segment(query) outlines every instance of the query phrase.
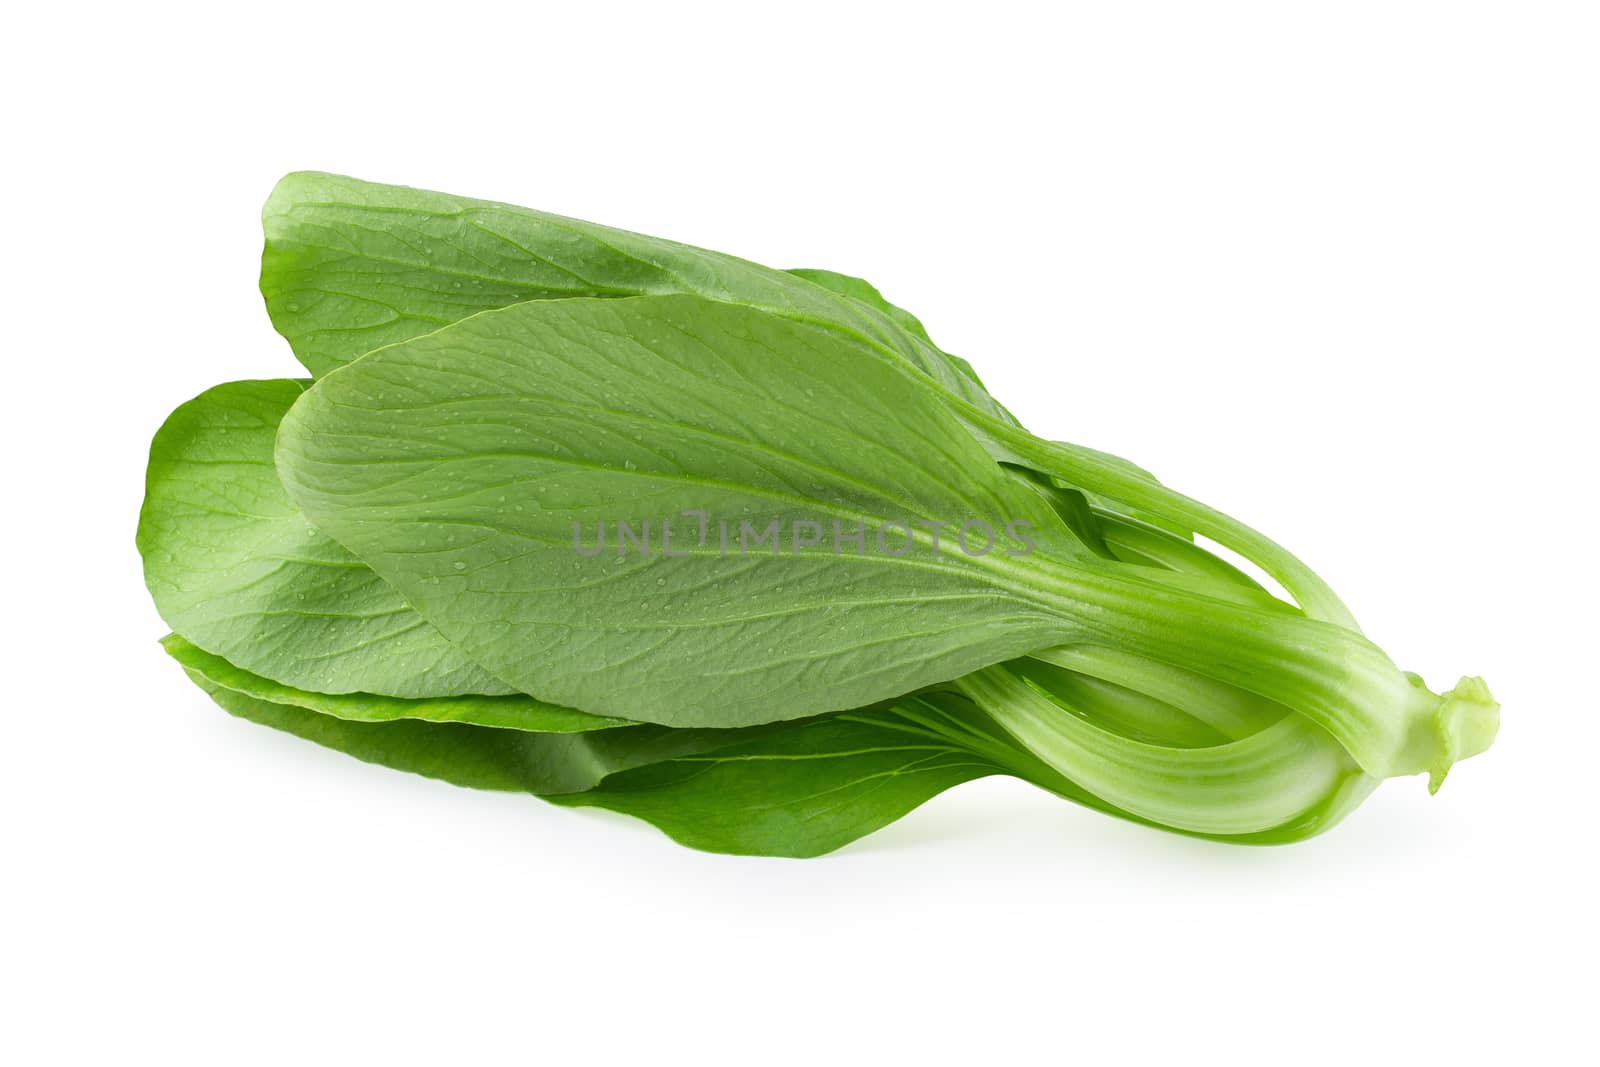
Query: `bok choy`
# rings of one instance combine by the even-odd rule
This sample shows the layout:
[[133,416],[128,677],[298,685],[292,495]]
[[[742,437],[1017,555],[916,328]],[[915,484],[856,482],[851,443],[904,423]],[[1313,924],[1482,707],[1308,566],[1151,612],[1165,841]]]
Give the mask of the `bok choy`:
[[[1435,791],[1453,763],[1490,746],[1499,707],[1475,677],[1436,695],[1363,636],[1348,609],[1315,573],[1273,541],[1112,455],[1031,435],[986,390],[968,363],[937,348],[920,322],[859,279],[823,270],[776,271],[723,255],[525,209],[320,174],[292,174],[268,199],[261,285],[272,320],[312,378],[226,383],[180,406],[154,438],[139,534],[147,581],[178,663],[223,709],[372,761],[472,787],[524,790],[561,804],[626,811],[698,849],[815,856],[878,828],[950,786],[989,774],[1011,774],[1084,806],[1170,830],[1242,843],[1296,841],[1333,825],[1385,778],[1426,772]],[[1255,564],[1288,592],[1279,598],[1195,539],[1201,535]]]

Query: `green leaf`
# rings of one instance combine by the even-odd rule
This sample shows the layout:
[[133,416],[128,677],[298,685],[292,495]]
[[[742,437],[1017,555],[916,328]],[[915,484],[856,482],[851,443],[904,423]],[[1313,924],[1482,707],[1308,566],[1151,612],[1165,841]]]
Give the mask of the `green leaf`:
[[932,340],[923,324],[912,314],[887,300],[875,286],[859,277],[829,270],[813,268],[792,268],[784,272],[805,279],[832,292],[879,310],[898,326],[930,345]]
[[421,719],[436,722],[461,722],[482,726],[547,733],[574,733],[638,725],[630,720],[597,716],[575,709],[548,704],[523,694],[446,696],[420,699],[406,699],[366,693],[327,694],[288,686],[241,669],[223,658],[205,652],[174,633],[161,641],[166,651],[190,673],[202,675],[211,682],[247,696],[279,704],[289,704],[355,722],[385,722],[400,719]]
[[387,584],[334,540],[317,531],[286,496],[273,465],[274,441],[282,416],[306,386],[301,381],[238,381],[214,387],[178,408],[157,433],[152,444],[137,538],[148,588],[164,621],[190,642],[253,673],[295,687],[327,693],[361,692],[401,697],[511,693],[512,689],[456,650]]
[[[828,270],[811,268],[792,268],[786,272],[804,278],[836,293],[875,308],[902,329],[933,348],[937,348],[921,321],[909,312],[885,299],[877,288],[862,278]],[[966,360],[940,349],[943,357],[974,383],[983,389],[981,381],[974,368]],[[994,400],[994,407],[1008,418],[1012,417]]]
[[631,725],[583,733],[542,733],[417,717],[367,721],[344,718],[291,702],[264,699],[251,691],[235,689],[216,680],[211,672],[176,654],[191,680],[231,714],[283,731],[362,760],[472,788],[524,791],[544,796],[581,791],[624,769],[740,742],[754,732],[707,730],[676,730],[652,725]]
[[369,762],[471,788],[537,792],[561,781],[552,775],[545,738],[569,735],[541,735],[460,724],[405,720],[376,723],[340,719],[301,707],[270,702],[218,685],[197,671],[189,671],[191,679],[221,707],[235,716],[277,729]]
[[[1022,521],[1062,559],[1080,551],[1042,500],[997,467],[919,380],[833,330],[691,296],[526,303],[477,316],[427,336],[382,350],[320,380],[283,420],[278,470],[302,512],[372,566],[459,647],[522,691],[587,710],[674,725],[739,726],[870,704],[1048,644],[1062,636],[1060,615],[996,588],[996,572],[1015,580],[1019,563],[1000,550],[972,559],[950,545],[936,555],[923,528],[905,554],[832,552],[832,523],[874,537],[880,523],[986,522],[995,532]],[[577,552],[575,529],[676,518],[677,556]],[[786,543],[773,554],[722,554],[719,520],[763,530],[774,521]],[[794,545],[799,522],[816,522],[831,540],[807,553]],[[681,514],[695,508],[710,517],[707,543]]]
[[[611,775],[595,789],[552,799],[566,806],[604,808],[646,820],[680,843],[706,851],[806,858],[829,852],[889,824],[942,791],[969,780],[1004,772],[1005,768],[952,740],[911,730],[896,707],[784,724],[753,740],[712,752],[688,755]],[[912,708],[950,697],[906,700]]]
[[764,267],[724,254],[515,206],[313,172],[288,174],[274,189],[262,211],[266,237],[260,285],[272,322],[315,377],[379,347],[420,336],[480,311],[527,301],[579,297],[615,298],[653,294],[690,294],[757,307],[788,317],[831,325],[896,353],[957,396],[1008,422],[1011,417],[987,394],[965,363],[938,350],[908,314],[873,300],[845,299],[803,275]]

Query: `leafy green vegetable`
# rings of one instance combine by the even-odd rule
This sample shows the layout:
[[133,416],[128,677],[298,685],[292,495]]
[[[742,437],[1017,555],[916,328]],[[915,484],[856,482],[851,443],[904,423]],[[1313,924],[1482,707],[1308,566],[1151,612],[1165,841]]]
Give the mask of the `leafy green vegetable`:
[[[876,829],[953,784],[1003,772],[1095,810],[1180,833],[1246,844],[1296,841],[1333,825],[1386,777],[1426,771],[1435,790],[1452,764],[1492,743],[1499,709],[1477,678],[1436,696],[1363,637],[1346,607],[1314,571],[1269,539],[1113,455],[1029,434],[917,320],[861,279],[824,270],[777,271],[718,253],[505,205],[315,174],[290,174],[267,203],[261,285],[273,322],[318,381],[230,382],[179,407],[154,439],[138,542],[172,657],[225,710],[370,761],[476,788],[513,789],[641,817],[694,848],[769,855],[816,856]],[[1199,533],[1244,556],[1289,591],[1285,602],[1194,541]]]

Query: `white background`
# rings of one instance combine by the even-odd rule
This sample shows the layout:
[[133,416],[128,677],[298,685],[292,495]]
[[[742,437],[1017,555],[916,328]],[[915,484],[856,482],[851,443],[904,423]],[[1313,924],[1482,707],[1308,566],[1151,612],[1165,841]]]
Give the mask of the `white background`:
[[[159,1063],[818,1062],[1571,1062],[1594,1044],[1596,730],[1595,359],[1600,353],[1600,39],[1593,5],[1528,3],[917,5],[386,5],[368,11],[324,4],[35,6],[7,16],[3,285],[7,318],[4,878],[0,1057],[11,1063]],[[817,862],[741,859],[685,851],[640,823],[450,787],[364,765],[221,714],[162,656],[132,541],[147,440],[171,407],[217,381],[298,373],[255,295],[259,203],[281,172],[306,167],[507,200],[726,250],[777,266],[821,266],[862,274],[913,311],[1037,432],[1129,455],[1177,486],[1271,533],[1325,574],[1393,657],[1439,686],[1482,672],[1505,707],[1500,742],[1429,797],[1420,779],[1392,782],[1329,836],[1274,851],[1219,847],[1123,825],[1002,779],[960,787],[874,837]]]

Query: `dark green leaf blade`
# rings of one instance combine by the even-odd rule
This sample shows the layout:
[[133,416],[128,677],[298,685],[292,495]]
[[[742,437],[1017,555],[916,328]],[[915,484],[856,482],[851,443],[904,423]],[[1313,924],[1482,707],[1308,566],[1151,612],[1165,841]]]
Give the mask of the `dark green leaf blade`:
[[544,733],[450,721],[431,721],[423,717],[365,721],[341,717],[295,703],[272,700],[219,683],[209,673],[179,659],[190,679],[230,714],[289,733],[361,760],[471,788],[528,792],[543,796],[575,792],[591,788],[610,775],[638,766],[739,742],[758,731],[678,730],[652,725],[631,725],[582,733]]
[[644,819],[681,844],[706,851],[763,856],[810,857],[830,852],[891,823],[947,788],[1006,770],[954,741],[907,731],[893,708],[784,724],[755,740],[707,753],[689,755],[614,774],[592,790],[551,799],[572,807],[598,807]]
[[189,672],[191,679],[221,707],[235,716],[277,729],[368,762],[437,779],[464,787],[495,790],[540,792],[554,786],[564,786],[565,767],[551,764],[545,740],[570,735],[543,735],[467,725],[407,719],[384,722],[360,722],[342,719],[298,706],[270,702],[220,686],[195,670]]

